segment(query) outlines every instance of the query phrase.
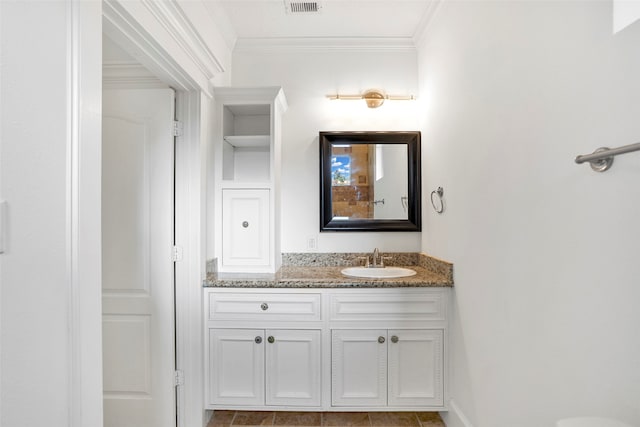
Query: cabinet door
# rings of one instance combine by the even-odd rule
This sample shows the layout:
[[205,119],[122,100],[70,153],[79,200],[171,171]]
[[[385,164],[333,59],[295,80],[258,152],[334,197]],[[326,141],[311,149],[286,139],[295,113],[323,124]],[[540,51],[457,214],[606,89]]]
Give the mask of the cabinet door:
[[387,330],[332,330],[332,406],[383,406],[387,404]]
[[267,330],[266,357],[266,379],[267,387],[266,404],[280,406],[320,406],[321,402],[321,332],[317,330]]
[[209,399],[211,404],[250,405],[264,405],[264,330],[236,329],[209,329],[209,361]]
[[222,261],[223,267],[234,266],[249,266],[264,267],[268,266],[270,261],[269,202],[269,189],[224,189],[223,193],[222,208],[223,212],[222,219],[222,242],[223,246]]
[[390,406],[416,406],[420,405],[433,406],[443,406],[443,330],[389,330],[388,356],[389,360],[388,370],[389,392],[388,402]]

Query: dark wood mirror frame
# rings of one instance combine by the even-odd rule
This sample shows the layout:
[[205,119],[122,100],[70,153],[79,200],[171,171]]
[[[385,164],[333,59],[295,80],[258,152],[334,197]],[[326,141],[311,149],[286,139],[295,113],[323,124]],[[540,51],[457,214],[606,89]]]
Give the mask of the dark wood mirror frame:
[[[319,132],[320,161],[320,232],[347,231],[421,231],[421,171],[420,152],[421,136],[419,131],[389,131],[373,132]],[[408,200],[407,219],[333,219],[331,167],[332,146],[338,144],[407,144],[408,186]]]

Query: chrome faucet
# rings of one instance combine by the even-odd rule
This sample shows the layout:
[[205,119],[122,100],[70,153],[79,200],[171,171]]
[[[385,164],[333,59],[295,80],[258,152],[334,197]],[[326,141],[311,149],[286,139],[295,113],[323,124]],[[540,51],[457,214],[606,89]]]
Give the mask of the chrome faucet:
[[359,257],[359,259],[364,259],[364,267],[369,268],[385,268],[384,261],[386,259],[391,259],[391,257],[387,257],[381,256],[378,248],[375,248],[371,256]]
[[377,247],[376,247],[373,252],[372,257],[372,267],[375,268],[379,267],[378,260],[379,262],[379,251]]

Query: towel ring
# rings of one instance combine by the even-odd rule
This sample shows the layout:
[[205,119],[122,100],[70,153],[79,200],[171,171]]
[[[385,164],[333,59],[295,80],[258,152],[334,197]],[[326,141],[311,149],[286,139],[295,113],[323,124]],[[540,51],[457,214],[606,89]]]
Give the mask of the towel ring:
[[[438,186],[437,190],[432,191],[431,194],[431,202],[434,209],[439,214],[443,212],[444,208],[443,195],[443,188]],[[437,199],[439,199],[439,209],[436,205],[436,203],[434,200],[434,196],[437,196]]]

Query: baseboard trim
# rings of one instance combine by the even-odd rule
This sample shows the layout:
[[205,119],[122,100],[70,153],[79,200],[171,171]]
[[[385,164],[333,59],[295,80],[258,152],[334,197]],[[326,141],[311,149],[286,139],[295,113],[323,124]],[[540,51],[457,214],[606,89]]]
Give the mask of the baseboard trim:
[[473,427],[472,424],[453,399],[449,401],[449,412],[441,412],[440,414],[447,427]]

